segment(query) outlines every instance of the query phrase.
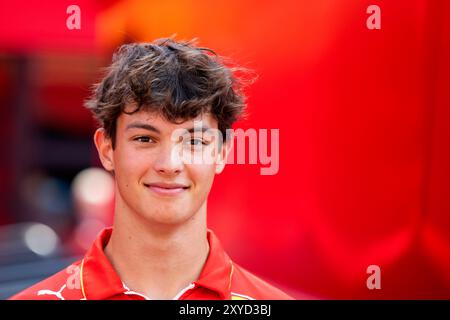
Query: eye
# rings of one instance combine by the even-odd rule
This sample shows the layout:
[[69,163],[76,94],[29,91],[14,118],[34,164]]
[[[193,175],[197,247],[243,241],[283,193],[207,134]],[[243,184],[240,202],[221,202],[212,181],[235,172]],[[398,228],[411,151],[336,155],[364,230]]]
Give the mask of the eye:
[[133,141],[137,141],[139,142],[146,143],[153,142],[153,138],[152,140],[149,136],[139,136],[135,138],[134,137]]
[[195,146],[206,145],[206,144],[203,140],[199,139],[190,139],[189,142],[190,145]]
[[201,138],[190,138],[184,141],[185,144],[188,148],[200,150],[199,149],[203,147],[201,146],[205,146],[209,145],[209,141],[206,140]]

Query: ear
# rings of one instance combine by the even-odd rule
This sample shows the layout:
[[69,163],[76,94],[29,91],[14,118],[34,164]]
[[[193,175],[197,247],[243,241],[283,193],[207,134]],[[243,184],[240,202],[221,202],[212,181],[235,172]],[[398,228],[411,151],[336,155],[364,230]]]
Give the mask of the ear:
[[106,171],[114,171],[113,151],[112,142],[111,138],[107,137],[106,132],[104,128],[98,128],[94,135],[94,142],[96,147],[102,164]]
[[215,170],[216,174],[218,174],[222,173],[225,167],[227,160],[229,154],[233,146],[233,139],[230,133],[230,138],[226,141],[224,141],[220,149],[216,163],[216,167]]

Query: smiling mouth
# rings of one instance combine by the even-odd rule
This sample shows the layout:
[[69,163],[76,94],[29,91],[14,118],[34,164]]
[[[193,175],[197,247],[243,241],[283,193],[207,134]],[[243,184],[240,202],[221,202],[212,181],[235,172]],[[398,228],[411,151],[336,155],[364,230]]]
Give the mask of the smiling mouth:
[[176,195],[182,193],[188,189],[190,187],[185,185],[179,184],[155,183],[151,183],[149,184],[144,184],[144,185],[155,193],[159,195],[167,196]]

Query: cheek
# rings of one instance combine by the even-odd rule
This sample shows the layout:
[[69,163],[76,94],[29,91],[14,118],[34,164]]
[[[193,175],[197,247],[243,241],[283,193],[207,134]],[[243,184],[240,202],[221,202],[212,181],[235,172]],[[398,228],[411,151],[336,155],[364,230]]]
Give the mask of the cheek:
[[197,187],[198,188],[204,190],[205,188],[208,192],[210,188],[214,179],[215,173],[215,165],[208,165],[204,164],[206,165],[194,165],[188,166],[188,172],[189,170],[191,180],[194,182]]
[[140,154],[131,149],[129,150],[119,149],[115,151],[114,160],[114,165],[116,169],[116,178],[125,181],[130,180],[130,178],[138,176],[146,170],[146,165],[148,168],[148,161]]

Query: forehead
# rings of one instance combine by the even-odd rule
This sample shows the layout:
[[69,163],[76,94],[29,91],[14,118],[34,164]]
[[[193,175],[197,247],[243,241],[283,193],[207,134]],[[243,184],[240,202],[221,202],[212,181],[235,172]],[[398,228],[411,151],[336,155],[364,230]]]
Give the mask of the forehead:
[[121,113],[117,120],[117,126],[118,130],[125,130],[130,124],[135,123],[142,123],[149,124],[153,126],[158,128],[162,132],[170,132],[176,129],[180,128],[184,128],[189,129],[200,125],[203,127],[218,129],[218,123],[211,113],[204,113],[194,118],[188,119],[182,119],[172,122],[166,119],[162,114],[153,111],[139,110],[139,111],[131,114]]

